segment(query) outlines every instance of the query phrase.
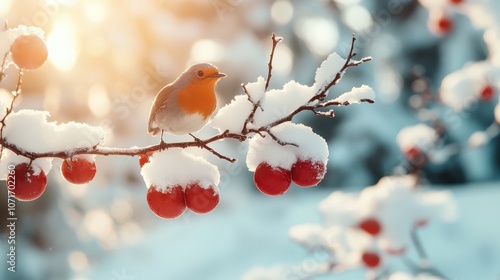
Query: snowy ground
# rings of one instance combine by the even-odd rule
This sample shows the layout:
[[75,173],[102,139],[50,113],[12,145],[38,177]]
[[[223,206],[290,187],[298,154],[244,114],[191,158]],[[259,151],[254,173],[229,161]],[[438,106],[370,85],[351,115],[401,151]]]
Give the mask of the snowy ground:
[[[239,279],[246,272],[256,266],[270,267],[281,264],[297,264],[299,269],[302,261],[314,261],[315,256],[310,255],[287,237],[288,228],[296,224],[320,222],[317,207],[318,203],[327,196],[328,191],[294,190],[279,198],[268,198],[261,195],[250,196],[242,205],[232,205],[224,200],[215,212],[205,216],[193,216],[189,219],[181,219],[174,221],[158,221],[158,227],[153,231],[147,233],[138,244],[132,247],[123,247],[114,251],[103,261],[92,265],[84,275],[91,279],[202,279],[206,280]],[[459,221],[453,224],[430,225],[427,229],[422,230],[421,237],[433,263],[452,279],[498,279],[500,275],[500,224],[498,217],[500,210],[500,189],[498,185],[485,183],[453,188],[459,210]],[[344,273],[334,279],[362,279],[362,271]],[[319,279],[331,279],[330,275]],[[411,257],[415,252],[409,251]]]

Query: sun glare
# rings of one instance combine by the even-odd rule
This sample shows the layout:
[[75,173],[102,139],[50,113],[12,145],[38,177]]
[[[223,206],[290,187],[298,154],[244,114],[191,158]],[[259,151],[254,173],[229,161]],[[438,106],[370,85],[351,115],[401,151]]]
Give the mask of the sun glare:
[[49,52],[49,59],[54,65],[58,69],[62,71],[67,71],[71,69],[75,64],[77,59],[77,46],[72,23],[69,18],[60,18],[55,21],[54,26],[47,38],[47,44]]

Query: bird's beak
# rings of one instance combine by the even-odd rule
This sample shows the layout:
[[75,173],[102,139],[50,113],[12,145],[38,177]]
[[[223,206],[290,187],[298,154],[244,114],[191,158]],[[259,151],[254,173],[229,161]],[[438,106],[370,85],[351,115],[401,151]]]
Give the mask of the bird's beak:
[[218,73],[213,74],[208,77],[212,78],[222,78],[227,76],[226,74],[218,72]]

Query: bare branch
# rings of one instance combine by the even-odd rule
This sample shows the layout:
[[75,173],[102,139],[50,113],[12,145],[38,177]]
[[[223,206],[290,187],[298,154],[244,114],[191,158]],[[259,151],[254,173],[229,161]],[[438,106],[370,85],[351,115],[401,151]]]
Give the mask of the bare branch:
[[[23,71],[20,69],[18,74],[18,78],[15,90],[12,93],[13,96],[9,105],[6,109],[5,114],[1,120],[0,121],[1,126],[0,131],[0,141],[3,140],[3,131],[5,127],[5,119],[6,119],[8,115],[10,115],[13,110],[14,103],[16,99],[21,93],[22,79],[23,75]],[[0,147],[0,158],[3,153],[3,149],[5,145],[4,141],[2,141]]]
[[[249,138],[252,133],[258,134],[263,137],[267,134],[280,145],[288,145],[297,146],[296,144],[284,142],[271,132],[272,128],[281,124],[292,120],[295,115],[303,111],[311,111],[315,114],[321,116],[334,117],[334,111],[330,110],[326,112],[319,111],[318,109],[333,106],[349,106],[349,102],[340,103],[334,100],[321,103],[311,104],[318,100],[321,101],[325,99],[327,95],[327,91],[341,79],[342,73],[350,67],[357,66],[372,59],[368,57],[353,62],[354,52],[355,37],[353,33],[350,51],[345,63],[341,69],[330,82],[320,89],[306,104],[299,107],[286,116],[279,119],[269,124],[255,128],[248,128],[248,125],[253,122],[256,112],[259,107],[263,110],[259,101],[253,102],[246,87],[242,85],[243,90],[247,96],[249,101],[254,105],[244,124],[241,133],[232,133],[225,131],[204,140],[196,139],[194,141],[171,143],[165,143],[137,148],[120,148],[102,147],[98,145],[92,147],[41,153],[36,153],[23,150],[18,147],[13,143],[8,142],[4,137],[2,133],[6,116],[12,112],[13,104],[16,97],[21,93],[22,77],[22,71],[19,72],[19,77],[16,89],[13,93],[13,99],[10,105],[7,109],[7,113],[1,121],[2,127],[0,134],[1,148],[6,148],[19,155],[24,156],[32,160],[39,158],[67,158],[75,155],[88,154],[108,156],[110,155],[133,156],[162,150],[172,148],[178,148],[197,147],[208,151],[220,158],[234,163],[235,159],[225,156],[208,146],[208,144],[225,139],[233,139],[242,142]],[[272,63],[276,46],[282,39],[273,34],[272,37],[273,44],[268,65],[268,73],[265,88],[267,91],[272,73]],[[369,99],[363,99],[359,102],[375,103]]]
[[282,41],[282,38],[280,37],[276,37],[274,33],[273,33],[271,38],[272,40],[272,47],[270,56],[268,64],[268,72],[266,80],[265,89],[265,91],[267,91],[270,81],[272,74],[272,63],[274,56],[274,54],[277,44]]

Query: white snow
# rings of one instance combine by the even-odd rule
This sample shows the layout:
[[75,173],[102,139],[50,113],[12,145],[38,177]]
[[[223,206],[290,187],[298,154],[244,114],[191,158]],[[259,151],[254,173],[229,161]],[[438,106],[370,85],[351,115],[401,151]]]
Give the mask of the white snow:
[[307,104],[309,101],[316,93],[311,87],[304,85],[292,80],[285,84],[282,89],[274,89],[267,92],[261,100],[261,105],[264,110],[257,110],[255,115],[253,125],[250,127],[260,127],[265,126],[277,120],[284,118],[301,106]]
[[280,145],[268,135],[264,137],[256,134],[249,142],[249,148],[246,161],[248,169],[253,172],[261,162],[266,162],[274,167],[279,167],[290,170],[293,164],[299,159],[309,159],[321,162],[326,165],[328,158],[328,147],[326,141],[320,136],[313,132],[311,128],[302,124],[297,124],[288,122],[279,125],[271,129],[271,132],[281,141],[285,143],[292,143],[298,145],[298,147],[291,145]]
[[[320,92],[322,88],[332,81],[345,63],[345,59],[341,58],[337,53],[332,53],[321,65],[316,71],[315,82],[313,86],[303,85],[293,80],[285,84],[282,89],[273,89],[265,92],[265,78],[259,77],[256,82],[247,84],[246,87],[251,99],[251,103],[246,96],[239,95],[229,104],[220,109],[216,116],[212,119],[210,124],[221,132],[228,130],[234,133],[240,133],[244,123],[253,108],[253,103],[260,101],[260,105],[263,110],[257,109],[254,116],[253,122],[248,124],[248,128],[258,128],[266,126],[289,115],[303,105],[313,105],[317,103],[317,100],[309,102],[314,96]],[[340,97],[340,100],[347,99],[355,103],[364,98],[374,99],[374,92],[367,86],[364,85],[359,88],[354,88],[351,92]]]
[[198,183],[203,188],[215,187],[214,190],[217,191],[216,187],[220,181],[220,175],[216,166],[210,163],[205,159],[201,157],[197,157],[181,149],[173,149],[155,153],[149,158],[149,162],[142,167],[141,174],[148,188],[152,186],[164,192],[167,188],[179,185],[184,188],[189,184],[194,183]]
[[11,113],[5,120],[4,137],[8,143],[15,144],[18,148],[27,152],[40,153],[44,153],[58,151],[72,150],[80,148],[90,148],[101,143],[105,136],[105,131],[101,128],[82,123],[71,122],[62,124],[58,124],[55,122],[48,122],[47,119],[51,114],[45,111],[27,110],[19,110],[21,111]]
[[420,124],[412,126],[403,128],[399,133],[397,137],[397,141],[401,150],[403,152],[408,150],[412,148],[417,148],[427,153],[431,151],[435,148],[438,138],[436,130],[424,124]]
[[300,244],[308,249],[313,249],[322,246],[323,242],[323,233],[324,229],[321,225],[315,224],[303,224],[299,225],[296,225],[290,228],[288,235],[291,239]]
[[468,142],[469,146],[475,148],[480,147],[486,144],[489,140],[488,134],[486,132],[482,131],[476,131],[470,136]]
[[214,117],[210,120],[210,125],[215,128],[222,132],[227,130],[232,133],[241,133],[244,125],[245,121],[250,114],[253,107],[252,103],[248,101],[247,97],[243,95],[239,95],[234,98],[231,103],[221,108]]
[[412,276],[406,273],[402,272],[396,272],[389,276],[388,280],[444,280],[441,278],[425,274],[419,274],[415,276]]
[[256,103],[261,100],[264,95],[265,91],[265,86],[266,82],[264,78],[261,76],[259,76],[256,82],[246,84],[245,87],[253,103]]
[[[4,148],[3,153],[0,160],[0,180],[5,180],[9,171],[8,166],[11,165],[16,165],[22,163],[28,163],[31,161],[27,158],[22,156],[17,155],[13,152],[9,150]],[[32,165],[34,173],[34,175],[38,175],[41,169],[47,175],[51,171],[52,167],[52,162],[53,158],[40,158],[33,161]]]
[[11,43],[18,37],[22,35],[30,35],[32,34],[37,36],[43,39],[44,37],[44,32],[41,28],[34,26],[19,25],[18,27],[8,29],[6,32],[9,36]]
[[320,66],[316,71],[315,78],[315,82],[312,88],[316,91],[319,90],[324,86],[331,82],[340,71],[345,64],[346,60],[341,57],[335,52],[328,56],[326,60],[324,60]]
[[481,61],[473,63],[467,65],[461,69],[454,72],[446,76],[442,81],[439,95],[442,102],[446,105],[457,111],[467,110],[470,107],[478,100],[478,96],[482,88],[489,83],[497,81],[500,77],[500,67],[496,66],[489,61]]
[[341,95],[335,99],[333,100],[342,104],[346,102],[350,103],[351,104],[361,103],[361,100],[366,99],[375,100],[375,94],[372,88],[366,85],[362,85],[361,87],[353,87],[352,90]]
[[[409,233],[418,221],[424,220],[429,222],[431,219],[452,220],[456,217],[456,208],[449,192],[445,191],[423,191],[421,186],[416,186],[415,178],[409,175],[398,177],[384,177],[374,186],[366,188],[357,196],[340,192],[335,192],[321,202],[319,207],[324,223],[327,227],[338,226],[354,230],[361,221],[367,218],[376,218],[382,226],[382,231],[376,238],[378,246],[384,251],[406,248],[410,245],[410,237]],[[357,230],[357,234],[346,230],[346,234],[354,234],[352,238],[359,240],[353,243],[359,243],[365,237],[356,235],[362,230]],[[303,228],[301,232],[306,232]]]

